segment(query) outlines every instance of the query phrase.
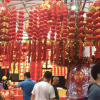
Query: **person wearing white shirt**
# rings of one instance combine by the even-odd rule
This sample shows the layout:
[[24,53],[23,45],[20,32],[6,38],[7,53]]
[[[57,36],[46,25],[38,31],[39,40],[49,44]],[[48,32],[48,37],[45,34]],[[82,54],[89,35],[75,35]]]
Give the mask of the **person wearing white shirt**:
[[51,81],[52,73],[50,71],[46,71],[44,75],[44,80],[36,84],[33,89],[32,93],[31,100],[55,100],[52,98],[55,98],[55,94],[54,89],[49,83],[50,79]]

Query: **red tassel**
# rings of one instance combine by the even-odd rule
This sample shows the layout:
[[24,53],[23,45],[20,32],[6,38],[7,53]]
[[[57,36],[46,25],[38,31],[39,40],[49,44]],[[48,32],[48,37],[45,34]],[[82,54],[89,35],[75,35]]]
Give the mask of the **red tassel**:
[[58,59],[59,55],[58,57],[59,47],[59,42],[57,42],[56,54],[56,63],[58,63]]
[[45,62],[46,58],[46,40],[44,40],[44,52],[43,59]]
[[10,50],[11,46],[11,43],[9,43],[9,73],[11,70],[11,48]]
[[90,43],[90,58],[92,58],[92,47]]
[[42,41],[40,41],[40,58],[39,58],[41,62],[41,53],[42,45]]
[[36,41],[34,41],[34,63],[36,59]]
[[12,41],[12,46],[11,57],[11,62],[13,62],[13,49],[14,41]]
[[40,41],[38,41],[38,61],[40,61]]
[[53,61],[53,40],[51,43],[51,64]]
[[73,56],[73,42],[71,42],[70,52],[70,56]]
[[83,50],[82,41],[80,44],[80,56],[83,56]]
[[34,42],[33,40],[32,49],[32,61],[34,61]]
[[21,47],[21,43],[19,43],[19,63],[21,60],[21,53],[20,49]]
[[29,50],[28,57],[29,55],[28,59],[28,63],[30,63],[30,59],[31,47],[31,41],[29,41]]
[[64,40],[63,47],[63,65],[65,65],[65,42]]

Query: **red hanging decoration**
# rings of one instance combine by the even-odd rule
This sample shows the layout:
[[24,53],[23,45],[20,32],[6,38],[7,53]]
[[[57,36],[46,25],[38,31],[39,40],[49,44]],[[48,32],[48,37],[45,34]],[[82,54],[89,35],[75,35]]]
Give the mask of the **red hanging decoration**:
[[[53,61],[53,46],[54,38],[55,26],[55,14],[54,10],[52,10],[51,19],[52,19],[51,28],[52,33],[51,34],[51,64]],[[58,16],[58,9],[56,9],[56,13]],[[59,7],[58,4],[57,6]]]
[[87,34],[86,39],[88,40],[90,49],[90,58],[92,58],[92,45],[91,45],[93,38],[92,33],[93,35],[93,29],[92,31],[93,25],[92,24],[93,20],[92,15],[93,17],[93,13],[90,12],[86,14],[87,18],[86,20],[87,22],[86,29],[87,27],[86,32],[86,36]]
[[84,16],[83,18],[84,10],[83,12],[82,10],[78,12],[78,22],[79,20],[78,28],[79,26],[78,32],[79,34],[77,38],[79,39],[80,44],[80,48],[79,53],[81,58],[83,55],[83,48],[82,41],[85,36],[83,34],[85,30],[84,25],[84,21],[83,23],[84,19]]
[[[68,9],[66,9],[65,11],[64,9],[63,20],[63,65],[65,65],[65,46],[67,39],[67,19],[66,21],[68,13]],[[74,27],[73,23],[70,23],[70,27],[72,25]]]
[[43,28],[44,32],[43,31],[44,35],[43,33],[44,41],[44,47],[43,56],[43,60],[46,61],[46,45],[47,35],[48,31],[46,27],[48,27],[48,22],[47,24],[48,18],[48,13],[47,9],[44,9],[44,30]]
[[56,61],[57,65],[59,61],[58,58],[59,60],[59,55],[58,51],[59,53],[59,48],[60,36],[60,28],[61,30],[60,23],[60,12],[58,12],[57,19],[57,23],[56,30],[57,34],[56,39]]

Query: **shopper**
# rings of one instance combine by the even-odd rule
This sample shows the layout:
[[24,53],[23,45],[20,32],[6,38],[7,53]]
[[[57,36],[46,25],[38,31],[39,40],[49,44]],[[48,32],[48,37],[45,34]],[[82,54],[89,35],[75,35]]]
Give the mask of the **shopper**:
[[87,92],[87,97],[86,97],[81,100],[88,100],[88,96],[89,92],[90,89],[93,84],[92,84],[90,85],[89,86]]
[[49,83],[49,82],[51,79],[52,75],[50,71],[46,71],[43,78],[44,78],[44,80],[36,84],[32,92],[31,100],[55,100],[52,98],[55,98],[55,93],[53,88]]
[[95,82],[91,87],[89,90],[89,95],[88,100],[100,100],[100,65],[98,64],[99,65],[95,65],[91,70],[91,72],[92,76],[95,81]]
[[59,98],[57,88],[56,88],[59,83],[59,77],[55,77],[54,76],[52,85],[53,87],[55,92],[55,96],[54,100],[59,100]]
[[34,85],[37,83],[29,78],[31,77],[29,72],[28,72],[24,74],[25,81],[22,82],[17,85],[14,85],[9,82],[8,83],[9,85],[15,88],[22,87],[23,91],[23,99],[26,100],[30,100],[31,96],[31,92],[34,87]]

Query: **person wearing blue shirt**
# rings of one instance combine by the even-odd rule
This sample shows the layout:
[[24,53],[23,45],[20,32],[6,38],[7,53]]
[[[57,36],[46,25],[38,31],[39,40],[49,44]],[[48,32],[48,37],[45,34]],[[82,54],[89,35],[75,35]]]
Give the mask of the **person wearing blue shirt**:
[[16,85],[14,85],[9,82],[8,83],[9,85],[15,88],[22,87],[23,91],[23,99],[26,100],[30,100],[31,96],[31,93],[33,89],[35,84],[36,84],[36,82],[30,79],[30,73],[28,72],[24,74],[25,81],[23,81]]
[[98,65],[94,65],[94,67],[92,67],[91,72],[91,74],[93,78],[95,81],[94,83],[89,90],[89,93],[88,100],[100,100],[100,64],[96,64]]

